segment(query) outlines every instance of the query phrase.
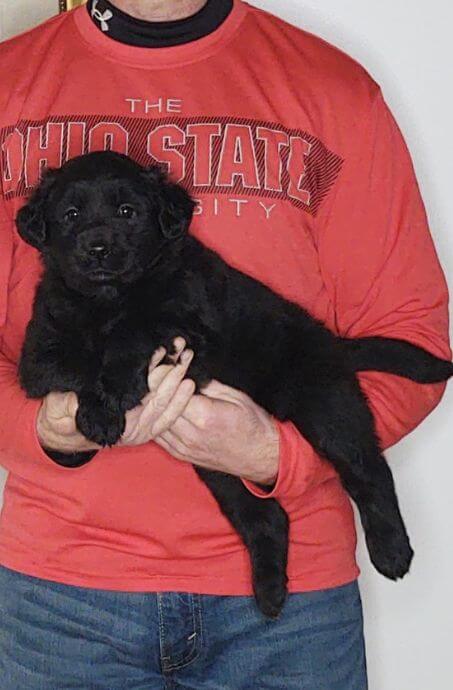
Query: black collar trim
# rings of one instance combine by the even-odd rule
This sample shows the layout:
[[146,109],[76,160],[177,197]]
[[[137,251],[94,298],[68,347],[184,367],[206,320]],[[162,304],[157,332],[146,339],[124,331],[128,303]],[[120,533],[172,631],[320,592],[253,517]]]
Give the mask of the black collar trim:
[[87,4],[87,10],[96,26],[107,36],[122,43],[138,47],[160,48],[184,44],[197,40],[215,31],[225,20],[233,8],[233,0],[207,0],[206,4],[195,14],[189,17],[174,21],[150,22],[133,17],[118,9],[108,0],[89,0]]

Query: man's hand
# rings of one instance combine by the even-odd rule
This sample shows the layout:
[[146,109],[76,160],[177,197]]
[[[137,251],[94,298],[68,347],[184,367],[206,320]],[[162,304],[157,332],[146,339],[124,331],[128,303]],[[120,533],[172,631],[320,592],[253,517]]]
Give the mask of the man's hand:
[[[260,484],[271,485],[275,482],[278,470],[279,450],[278,432],[271,416],[256,404],[245,394],[213,380],[203,391],[201,395],[194,395],[195,385],[193,381],[184,378],[193,356],[190,350],[184,351],[177,365],[158,365],[166,353],[163,349],[156,351],[151,363],[148,382],[150,393],[142,400],[142,405],[127,413],[127,426],[119,445],[139,445],[153,440],[176,458],[205,468],[229,473]],[[184,350],[185,343],[182,338],[176,342],[177,356]]]
[[[244,393],[215,381],[211,382],[199,395],[195,395],[195,383],[185,377],[194,353],[185,349],[186,343],[181,337],[175,340],[177,364],[160,364],[166,353],[162,347],[153,355],[149,369],[148,383],[150,391],[139,406],[126,413],[126,430],[117,446],[138,446],[153,440],[176,458],[204,468],[225,472],[264,485],[273,485],[278,474],[279,444],[278,431],[271,416]],[[76,393],[50,393],[44,400],[38,418],[38,436],[43,447],[65,453],[99,450],[99,446],[89,441],[77,430],[75,419],[78,403]]]
[[155,441],[176,458],[204,468],[228,473],[264,485],[273,485],[277,478],[279,458],[279,435],[275,424],[271,416],[244,393],[213,380],[208,386],[204,388],[201,395],[194,395],[183,412],[170,427],[156,436]]
[[[155,434],[154,429],[159,430],[171,425],[176,418],[181,414],[195,390],[195,383],[189,380],[183,380],[194,354],[189,351],[184,353],[182,362],[177,365],[158,365],[165,355],[165,351],[162,347],[153,356],[149,370],[149,387],[153,392],[147,395],[140,405],[126,413],[126,430],[118,445],[141,445],[153,439]],[[50,392],[44,399],[37,418],[37,432],[40,443],[43,448],[67,454],[97,450],[102,448],[85,438],[78,430],[76,424],[76,417],[78,406],[78,399],[76,393]],[[176,352],[174,360],[178,359],[186,344],[183,338],[177,338],[175,342]],[[159,424],[155,426],[159,419]]]
[[99,450],[99,446],[88,440],[78,431],[75,420],[78,404],[77,395],[72,392],[65,393],[57,392],[51,392],[44,399],[38,415],[37,424],[37,433],[42,448],[68,454],[88,451]]
[[183,413],[195,391],[195,384],[191,379],[184,379],[193,357],[193,351],[185,350],[186,344],[183,338],[176,338],[174,343],[176,352],[171,359],[177,364],[160,364],[166,353],[165,348],[159,348],[152,357],[148,373],[148,385],[150,392],[146,395],[141,404],[126,414],[126,428],[118,445],[135,446],[144,444],[154,439],[161,433],[171,427],[176,420]]

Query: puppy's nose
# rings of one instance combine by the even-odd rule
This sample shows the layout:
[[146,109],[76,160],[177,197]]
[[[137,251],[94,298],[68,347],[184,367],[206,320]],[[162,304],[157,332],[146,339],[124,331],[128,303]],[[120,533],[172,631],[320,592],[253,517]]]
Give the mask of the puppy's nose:
[[101,260],[107,257],[110,253],[110,249],[104,244],[98,242],[89,247],[89,255],[97,258]]

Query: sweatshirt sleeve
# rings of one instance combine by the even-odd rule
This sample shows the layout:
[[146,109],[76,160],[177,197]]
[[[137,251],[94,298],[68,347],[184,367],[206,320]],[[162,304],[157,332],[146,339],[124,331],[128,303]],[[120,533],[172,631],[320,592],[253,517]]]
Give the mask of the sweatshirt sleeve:
[[25,478],[32,479],[34,473],[42,472],[42,462],[54,464],[39,444],[36,427],[37,417],[42,401],[28,399],[18,383],[17,376],[17,366],[6,358],[0,350],[0,463],[5,469]]
[[[28,398],[18,383],[17,364],[8,358],[3,345],[5,324],[8,316],[8,295],[10,288],[10,275],[14,260],[14,222],[7,210],[3,196],[0,193],[0,464],[3,468],[31,481],[38,473],[42,474],[43,470],[58,471],[60,464],[70,466],[72,459],[77,461],[82,454],[67,455],[48,453],[41,447],[37,433],[37,418],[42,401]],[[82,455],[92,457],[95,453]]]
[[[329,204],[320,215],[315,239],[323,279],[334,309],[336,331],[347,338],[376,335],[403,339],[419,346],[444,359],[451,359],[448,337],[448,295],[446,283],[430,234],[425,210],[409,153],[401,132],[378,89],[362,121],[361,132],[357,132],[354,149],[346,160]],[[416,427],[438,405],[446,384],[422,385],[390,374],[365,372],[359,374],[360,384],[368,399],[382,447],[387,449]],[[243,481],[250,491],[263,498],[297,497],[314,484],[326,480],[333,471],[313,450],[292,424],[277,422],[280,433],[280,461],[278,477],[272,491],[265,492],[251,483]]]
[[0,195],[0,465],[7,470],[16,472],[20,475],[30,477],[34,472],[38,472],[43,462],[52,463],[41,447],[36,433],[36,420],[42,401],[28,399],[18,383],[17,370],[17,365],[8,359],[4,352],[3,343],[5,322],[7,318],[9,283],[11,269],[14,258],[14,245],[12,221],[6,211],[4,199]]

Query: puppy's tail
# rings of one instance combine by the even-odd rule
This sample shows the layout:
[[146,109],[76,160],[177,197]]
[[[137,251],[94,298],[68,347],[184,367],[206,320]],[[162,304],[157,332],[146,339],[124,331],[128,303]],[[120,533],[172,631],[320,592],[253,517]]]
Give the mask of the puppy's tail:
[[354,371],[377,371],[390,373],[404,377],[420,383],[435,383],[448,380],[453,374],[453,364],[449,361],[440,359],[421,348],[406,341],[376,336],[352,339],[342,339],[342,343],[346,350],[349,361]]

